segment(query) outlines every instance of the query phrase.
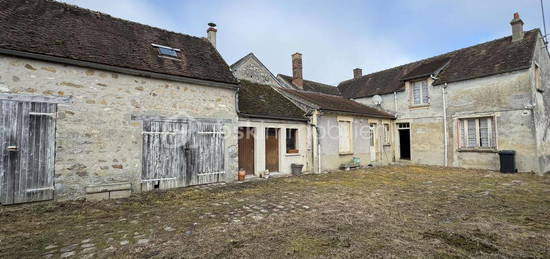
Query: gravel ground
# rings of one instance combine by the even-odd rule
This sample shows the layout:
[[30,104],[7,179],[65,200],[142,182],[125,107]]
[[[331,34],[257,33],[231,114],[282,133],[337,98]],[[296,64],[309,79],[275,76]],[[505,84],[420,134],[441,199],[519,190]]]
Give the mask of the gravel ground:
[[524,173],[511,175],[488,171],[412,166],[391,166],[352,171],[264,180],[244,183],[211,185],[166,191],[137,194],[128,199],[94,202],[62,202],[0,207],[0,258],[38,257],[112,258],[211,257],[339,257],[515,257],[550,258],[550,178]]

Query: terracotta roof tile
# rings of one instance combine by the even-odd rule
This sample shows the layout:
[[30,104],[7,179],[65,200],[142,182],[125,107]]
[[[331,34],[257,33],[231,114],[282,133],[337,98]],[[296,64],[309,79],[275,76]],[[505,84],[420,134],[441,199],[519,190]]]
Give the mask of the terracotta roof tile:
[[347,98],[358,98],[391,93],[404,90],[404,80],[424,76],[426,77],[444,67],[438,76],[439,80],[434,81],[435,85],[472,79],[519,70],[530,67],[537,36],[541,34],[538,28],[525,33],[525,39],[513,43],[510,36],[484,43],[458,50],[434,57],[366,75],[359,78],[341,82],[338,87],[342,95]]
[[241,80],[239,94],[239,110],[243,115],[251,117],[258,116],[279,119],[306,120],[305,112],[299,108],[287,98],[270,86],[254,83],[247,81]]
[[351,100],[338,96],[327,94],[297,90],[290,89],[286,88],[282,88],[282,92],[283,91],[307,102],[317,106],[320,110],[332,112],[340,112],[372,117],[387,118],[392,119],[396,117],[392,114],[383,111],[376,108],[361,104],[355,101]]
[[[205,80],[236,84],[237,82],[230,71],[228,66],[213,46],[205,39],[172,32],[112,17],[108,15],[66,4],[48,0],[19,1],[7,0],[1,0],[0,8],[0,48],[5,49],[46,55],[125,68]],[[159,57],[158,52],[151,44],[157,44],[181,49],[180,60]]]
[[[317,82],[306,80],[304,80],[304,83],[303,90],[308,91],[321,93],[335,95],[340,95],[339,89],[337,87],[330,85],[324,84]],[[292,77],[290,76],[279,74],[278,76],[287,82],[288,84],[293,86],[297,88],[297,87],[292,84]]]

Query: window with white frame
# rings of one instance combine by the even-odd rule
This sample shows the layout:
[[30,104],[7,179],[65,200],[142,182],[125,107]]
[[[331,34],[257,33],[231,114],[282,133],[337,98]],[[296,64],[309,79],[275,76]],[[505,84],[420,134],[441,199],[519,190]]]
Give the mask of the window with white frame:
[[460,119],[458,127],[459,128],[459,132],[460,148],[496,148],[496,134],[494,121],[494,117],[481,117],[479,118],[470,118]]
[[352,121],[346,120],[340,120],[338,121],[339,127],[339,152],[342,153],[351,153],[352,151]]
[[389,145],[390,143],[390,125],[386,123],[384,125],[384,144]]
[[412,104],[415,105],[420,105],[429,104],[428,82],[427,80],[426,80],[421,80],[423,81],[419,81],[411,82],[412,98]]
[[290,128],[286,129],[286,152],[290,154],[293,153],[297,153],[299,152],[297,143],[298,129],[293,129]]

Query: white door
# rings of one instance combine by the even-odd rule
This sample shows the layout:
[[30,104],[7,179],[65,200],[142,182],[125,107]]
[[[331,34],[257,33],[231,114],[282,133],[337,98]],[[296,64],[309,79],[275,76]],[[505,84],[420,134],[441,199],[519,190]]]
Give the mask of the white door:
[[370,157],[371,161],[376,161],[376,139],[376,123],[372,123],[368,126],[370,126],[369,130],[370,132],[370,137],[369,135],[370,141]]

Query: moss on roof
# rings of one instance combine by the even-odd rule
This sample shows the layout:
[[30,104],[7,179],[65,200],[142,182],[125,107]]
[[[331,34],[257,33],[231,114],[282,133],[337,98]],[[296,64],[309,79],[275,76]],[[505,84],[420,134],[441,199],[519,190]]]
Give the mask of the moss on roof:
[[252,117],[256,116],[276,119],[307,120],[305,116],[305,112],[298,107],[288,99],[278,92],[271,86],[259,84],[243,80],[241,80],[239,94],[239,109],[241,116]]

